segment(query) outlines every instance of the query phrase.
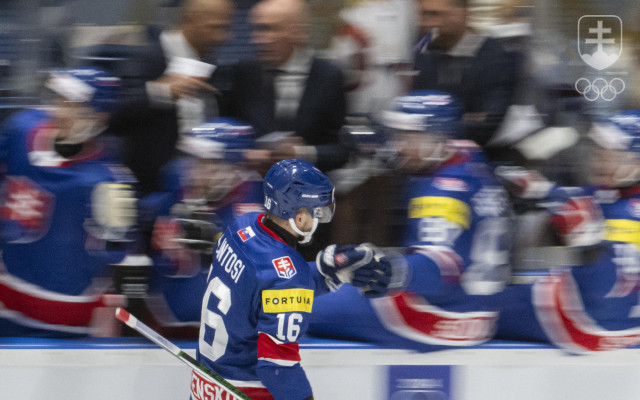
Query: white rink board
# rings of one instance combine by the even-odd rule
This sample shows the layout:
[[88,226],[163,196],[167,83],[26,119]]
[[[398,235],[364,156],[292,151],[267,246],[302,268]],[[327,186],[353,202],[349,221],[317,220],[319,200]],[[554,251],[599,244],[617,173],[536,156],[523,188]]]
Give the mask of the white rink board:
[[[493,344],[471,349],[449,350],[423,354],[397,350],[381,349],[349,343],[340,348],[340,342],[312,342],[301,345],[303,364],[313,387],[315,400],[367,399],[372,400],[399,400],[410,399],[388,392],[394,381],[390,376],[390,368],[407,368],[414,370],[429,368],[449,370],[450,388],[434,395],[431,389],[412,389],[407,392],[421,391],[432,393],[420,399],[435,400],[636,400],[640,399],[640,349],[622,350],[587,356],[568,356],[558,350],[544,346],[508,344]],[[188,399],[190,369],[167,352],[139,341],[129,344],[124,340],[115,344],[85,345],[68,348],[63,345],[50,346],[33,338],[28,346],[10,344],[0,339],[0,399],[23,400],[163,400]],[[193,355],[194,351],[191,343],[188,352]]]

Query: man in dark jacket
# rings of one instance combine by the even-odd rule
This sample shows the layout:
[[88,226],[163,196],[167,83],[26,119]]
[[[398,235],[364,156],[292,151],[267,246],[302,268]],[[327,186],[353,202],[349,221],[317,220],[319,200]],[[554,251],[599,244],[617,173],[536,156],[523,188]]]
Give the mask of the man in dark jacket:
[[226,113],[251,124],[264,145],[262,149],[251,152],[248,157],[264,170],[275,162],[289,158],[305,159],[324,171],[339,167],[347,161],[348,151],[338,140],[337,132],[343,124],[346,112],[344,79],[341,69],[329,62],[314,57],[309,46],[309,13],[304,0],[262,0],[252,8],[250,18],[253,28],[252,42],[257,47],[258,59],[240,62],[233,71],[232,84],[226,98]]
[[228,0],[186,0],[183,6],[177,28],[160,32],[149,29],[148,45],[127,49],[126,60],[119,68],[118,75],[123,79],[123,100],[112,119],[111,130],[124,137],[123,152],[124,161],[131,169],[139,180],[141,190],[144,195],[157,190],[161,187],[159,170],[172,158],[181,133],[186,132],[217,114],[216,90],[211,84],[211,77],[216,67],[202,61],[216,45],[227,40],[232,10],[232,2]]
[[465,110],[463,136],[484,146],[491,138],[513,100],[522,59],[517,53],[505,51],[500,40],[483,36],[469,27],[467,23],[468,7],[468,0],[419,0],[420,23],[419,27],[422,37],[416,49],[415,69],[419,72],[413,84],[413,89],[427,89],[443,91],[454,95],[462,102]]

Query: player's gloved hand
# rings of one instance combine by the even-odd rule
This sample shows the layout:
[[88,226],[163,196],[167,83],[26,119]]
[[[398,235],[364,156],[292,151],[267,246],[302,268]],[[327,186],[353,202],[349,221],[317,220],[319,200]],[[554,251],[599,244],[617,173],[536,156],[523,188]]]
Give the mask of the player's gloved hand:
[[392,279],[392,263],[382,252],[375,252],[374,259],[371,263],[357,269],[355,272],[351,283],[354,287],[358,287],[363,295],[368,298],[372,298],[385,296],[388,292],[390,283]]
[[92,193],[92,216],[94,220],[100,227],[103,232],[100,237],[107,240],[118,240],[123,238],[128,230],[136,223],[137,213],[137,200],[133,189],[129,184],[111,183],[103,183],[96,186]]
[[550,222],[563,241],[564,245],[572,247],[577,246],[590,246],[598,244],[604,239],[604,219],[600,207],[592,196],[587,195],[575,190],[571,191],[572,188],[560,188],[564,190],[554,190],[555,202],[550,200],[548,209],[551,213]]
[[374,252],[372,248],[366,246],[350,245],[343,246],[331,245],[319,252],[316,258],[316,266],[319,272],[324,276],[326,285],[331,291],[335,291],[345,283],[351,283],[353,279],[355,270],[372,262],[374,258]]
[[495,169],[495,174],[502,183],[505,189],[513,196],[520,199],[542,199],[549,195],[550,191],[554,188],[555,184],[534,170],[530,170],[517,166],[500,166]]
[[218,238],[221,231],[218,216],[214,213],[194,210],[180,202],[174,206],[171,211],[172,216],[180,226],[183,234],[179,237],[175,237],[173,240],[180,243],[193,250],[203,253],[210,254],[214,245]]
[[372,297],[384,295],[391,276],[391,266],[382,253],[377,253],[376,249],[369,245],[363,244],[359,245],[349,245],[343,246],[331,245],[319,252],[316,261],[316,265],[319,271],[325,278],[325,283],[331,291],[336,291],[345,283],[350,283],[360,288],[364,294]]

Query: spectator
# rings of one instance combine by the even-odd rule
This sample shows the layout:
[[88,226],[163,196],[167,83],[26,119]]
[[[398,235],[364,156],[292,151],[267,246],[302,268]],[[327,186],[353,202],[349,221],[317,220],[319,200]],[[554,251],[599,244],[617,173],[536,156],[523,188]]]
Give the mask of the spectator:
[[394,97],[404,94],[409,90],[413,57],[412,49],[415,36],[415,25],[416,5],[414,1],[400,0],[358,0],[345,2],[347,6],[339,13],[346,25],[356,27],[364,32],[367,40],[366,47],[362,49],[360,53],[356,53],[363,64],[361,68],[359,86],[349,92],[348,105],[351,113],[376,114],[383,110]]
[[449,346],[466,346],[481,343],[491,338],[498,319],[498,311],[487,302],[503,289],[509,274],[510,240],[508,218],[510,210],[506,193],[483,160],[483,156],[476,144],[466,141],[447,141],[458,132],[462,111],[461,105],[449,94],[432,91],[417,91],[395,99],[391,109],[382,113],[383,123],[391,131],[389,143],[397,152],[391,163],[397,171],[409,174],[404,183],[406,192],[404,236],[405,255],[390,256],[394,271],[389,288],[397,290],[388,297],[364,300],[352,286],[346,285],[335,293],[316,299],[308,333],[316,336],[363,340],[388,346],[426,351]]
[[344,72],[347,97],[348,114],[365,112],[359,107],[354,107],[357,99],[357,89],[366,83],[366,70],[368,66],[367,57],[367,50],[370,45],[370,40],[367,33],[357,25],[348,22],[339,15],[345,4],[345,0],[331,0],[320,2],[309,2],[312,24],[313,44],[317,57],[321,57],[331,61],[341,68]]
[[216,89],[211,84],[211,76],[216,67],[202,61],[217,44],[227,40],[233,3],[228,0],[186,0],[183,5],[177,28],[160,32],[153,28],[149,29],[148,45],[126,50],[128,61],[119,67],[119,75],[123,78],[124,100],[112,119],[111,128],[116,134],[124,136],[123,155],[125,163],[130,167],[138,179],[141,192],[145,195],[158,189],[161,185],[159,171],[172,157],[181,134],[202,123],[208,118],[217,115]]
[[260,166],[263,172],[275,161],[294,157],[307,160],[325,172],[338,167],[347,162],[348,150],[338,141],[338,131],[343,124],[346,112],[345,88],[343,74],[339,68],[326,60],[315,58],[310,47],[308,10],[304,0],[262,0],[251,9],[250,19],[254,29],[252,39],[257,48],[259,60],[246,60],[239,63],[233,71],[232,84],[227,96],[228,114],[253,125],[264,149],[250,153],[250,158]]
[[430,89],[448,92],[458,97],[464,106],[464,136],[483,146],[490,140],[509,107],[513,103],[517,85],[517,81],[523,58],[515,51],[504,51],[502,40],[482,36],[467,26],[467,0],[419,0],[420,18],[419,27],[422,38],[416,47],[415,67],[418,73],[413,84],[413,89]]
[[0,336],[73,336],[97,334],[98,323],[113,321],[113,310],[100,322],[96,317],[104,307],[124,304],[110,303],[108,292],[112,288],[108,265],[122,259],[132,238],[131,229],[135,221],[135,200],[132,188],[132,178],[124,167],[105,163],[99,134],[104,131],[109,113],[117,102],[118,79],[96,68],[80,68],[53,72],[45,84],[53,97],[50,107],[23,111],[9,118],[4,127],[0,144],[0,161],[4,172],[0,202],[0,220],[2,255],[0,271]]

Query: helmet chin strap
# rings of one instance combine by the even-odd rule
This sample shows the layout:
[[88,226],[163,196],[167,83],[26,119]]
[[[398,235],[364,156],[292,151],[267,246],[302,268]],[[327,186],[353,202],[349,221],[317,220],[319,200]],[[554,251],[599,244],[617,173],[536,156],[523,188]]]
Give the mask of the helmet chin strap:
[[303,236],[303,240],[299,241],[300,244],[305,244],[310,242],[312,238],[312,236],[316,229],[319,221],[318,218],[313,218],[313,224],[312,229],[308,232],[303,232],[297,227],[295,223],[294,218],[289,218],[289,223],[292,229],[299,235]]

